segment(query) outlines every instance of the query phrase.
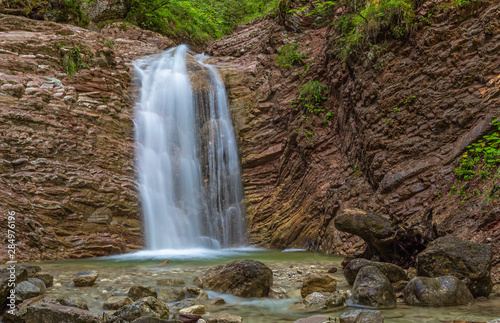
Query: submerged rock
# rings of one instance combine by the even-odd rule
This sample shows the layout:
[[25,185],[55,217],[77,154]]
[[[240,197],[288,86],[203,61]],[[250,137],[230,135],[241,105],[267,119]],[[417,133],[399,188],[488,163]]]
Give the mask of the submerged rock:
[[129,322],[141,317],[149,317],[163,319],[168,319],[169,315],[169,309],[168,305],[160,301],[155,298],[150,296],[151,297],[146,297],[124,306],[119,309],[107,318],[106,322],[120,322],[124,321]]
[[328,321],[330,319],[326,316],[322,315],[316,315],[309,317],[300,319],[295,321],[294,323],[323,323]]
[[182,288],[170,287],[164,287],[156,289],[158,299],[164,302],[169,303],[180,301],[187,297],[185,292]]
[[182,279],[166,278],[158,281],[157,280],[157,285],[160,286],[178,286],[186,284],[185,280]]
[[404,302],[409,305],[428,306],[446,306],[463,305],[472,302],[474,298],[467,286],[457,278],[452,276],[437,277],[439,278],[417,277],[410,281],[404,290]]
[[156,298],[158,296],[156,290],[152,287],[148,286],[134,285],[129,290],[127,296],[133,300],[138,300],[138,299],[146,297],[151,296]]
[[396,296],[392,285],[387,277],[377,268],[373,266],[367,266],[360,269],[353,286],[353,293],[352,298],[355,304],[373,307],[391,308],[396,306]]
[[456,237],[446,236],[437,239],[430,243],[425,250],[418,254],[417,259],[417,268],[418,276],[435,277],[450,275],[454,276],[465,282],[474,297],[487,296],[492,292],[493,283],[491,277],[492,249],[492,245],[479,244],[462,240]]
[[271,287],[270,291],[269,292],[268,297],[274,299],[284,299],[288,298],[287,294],[285,289],[281,287]]
[[41,303],[33,306],[27,306],[26,323],[36,323],[59,322],[86,323],[101,323],[102,321],[101,317],[96,313],[73,307],[65,306],[54,304]]
[[330,275],[324,274],[308,274],[304,279],[301,289],[301,295],[303,298],[310,294],[314,292],[333,292],[336,290],[336,286],[337,282]]
[[85,287],[92,286],[95,282],[99,274],[95,271],[90,271],[88,272],[80,272],[74,275],[73,278],[74,285],[78,287]]
[[368,310],[362,309],[364,310],[353,310],[342,313],[339,317],[339,322],[342,323],[383,323],[384,319],[380,311],[372,310]]
[[227,264],[211,268],[203,275],[202,279],[204,287],[220,293],[227,293],[242,297],[266,297],[268,294],[273,281],[273,274],[270,268],[261,262],[253,260],[237,260]]
[[344,269],[344,275],[348,283],[351,285],[353,284],[360,269],[367,266],[375,266],[389,279],[391,283],[403,280],[408,280],[407,274],[404,269],[396,265],[390,263],[371,261],[366,259],[358,258],[350,261]]

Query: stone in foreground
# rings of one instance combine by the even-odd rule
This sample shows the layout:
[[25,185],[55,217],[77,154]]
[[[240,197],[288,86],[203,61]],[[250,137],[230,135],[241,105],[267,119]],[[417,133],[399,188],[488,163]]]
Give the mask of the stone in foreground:
[[88,311],[73,307],[64,306],[55,304],[50,304],[43,303],[27,307],[26,323],[36,323],[59,322],[84,323],[102,323],[101,317],[98,314]]
[[28,281],[24,281],[20,283],[15,287],[15,293],[16,301],[20,302],[24,300],[38,296],[42,294],[40,288]]
[[135,301],[142,298],[151,296],[156,298],[158,296],[156,290],[152,287],[148,286],[134,285],[129,289],[128,293],[128,297]]
[[46,287],[48,288],[54,285],[53,284],[54,277],[52,274],[45,272],[41,271],[43,272],[37,272],[34,276],[34,278],[37,278],[43,281],[44,282]]
[[492,251],[491,245],[479,244],[462,240],[456,237],[446,236],[437,239],[431,242],[424,251],[417,256],[417,268],[418,276],[435,277],[450,275],[454,276],[465,282],[474,297],[484,296],[487,297],[492,291],[493,284],[491,277]]
[[95,271],[90,271],[88,272],[80,272],[74,275],[73,278],[74,285],[78,287],[85,287],[92,286],[95,282],[99,274]]
[[261,262],[253,260],[237,260],[224,265],[217,266],[210,269],[206,272],[202,278],[204,287],[220,293],[228,293],[236,296],[245,297],[266,297],[268,294],[273,281],[273,274],[270,268]]
[[450,276],[437,277],[439,278],[417,277],[410,281],[404,290],[404,302],[409,305],[426,306],[446,306],[463,305],[473,301],[473,297],[470,291],[464,283],[455,277]]
[[315,315],[313,316],[305,318],[302,318],[294,322],[295,323],[323,323],[328,321],[329,319],[329,318],[323,315]]
[[155,298],[150,296],[151,297],[146,297],[120,308],[112,315],[107,318],[106,322],[120,322],[126,321],[130,322],[136,319],[143,317],[149,317],[161,319],[168,319],[169,315],[169,309],[168,305],[160,301]]
[[205,314],[205,307],[202,305],[194,305],[180,310],[179,313],[182,314]]
[[379,308],[392,308],[396,306],[396,296],[392,285],[388,278],[384,275],[381,272],[377,267],[371,266],[367,266],[360,269],[353,286],[353,293],[352,298],[355,304]]
[[132,299],[126,296],[111,296],[104,302],[103,307],[106,310],[116,310],[120,308],[129,304],[133,303]]
[[303,284],[301,288],[301,296],[304,298],[310,294],[314,292],[334,292],[336,289],[336,280],[329,275],[325,274],[308,274],[304,279]]
[[372,310],[366,310],[353,310],[342,313],[339,317],[340,323],[383,323],[384,319],[380,311]]

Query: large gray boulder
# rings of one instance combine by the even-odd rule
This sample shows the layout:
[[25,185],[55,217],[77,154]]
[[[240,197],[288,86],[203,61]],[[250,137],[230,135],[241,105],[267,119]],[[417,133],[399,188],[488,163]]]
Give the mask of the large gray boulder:
[[379,308],[391,308],[396,306],[396,296],[392,285],[388,278],[375,266],[367,266],[360,269],[353,285],[353,292],[352,299],[355,304]]
[[24,281],[20,283],[15,287],[15,293],[16,301],[19,302],[38,296],[42,294],[40,288],[28,281]]
[[261,262],[253,260],[237,260],[227,264],[211,268],[203,275],[202,279],[204,287],[220,293],[228,293],[236,296],[245,297],[266,297],[268,294],[273,282],[273,274],[271,269]]
[[350,261],[344,269],[344,275],[348,283],[351,285],[353,284],[358,273],[361,268],[368,266],[375,266],[389,279],[391,283],[404,280],[408,280],[408,277],[404,269],[396,265],[389,263],[382,262],[372,261],[365,259],[360,258]]
[[[11,293],[10,292],[13,288],[12,282],[17,284],[23,281],[28,281],[28,271],[24,268],[20,268],[17,266],[12,265],[0,270],[0,313],[7,307],[7,303],[11,300],[7,297],[11,297]],[[15,303],[15,296],[16,295],[12,294],[12,305]]]
[[95,0],[93,1],[83,1],[81,6],[86,12],[89,19],[94,22],[98,22],[107,20],[118,19],[123,19],[127,15],[129,7],[127,0]]
[[418,254],[417,259],[417,270],[418,276],[433,277],[438,277],[450,275],[457,277],[465,283],[474,297],[487,296],[492,292],[493,283],[491,278],[492,248],[490,245],[480,244],[462,240],[456,237],[446,236],[437,239],[430,243],[425,250]]
[[404,302],[409,305],[428,306],[446,306],[463,305],[472,302],[474,299],[470,291],[465,284],[455,277],[450,276],[437,277],[439,278],[419,277],[412,279],[404,289]]

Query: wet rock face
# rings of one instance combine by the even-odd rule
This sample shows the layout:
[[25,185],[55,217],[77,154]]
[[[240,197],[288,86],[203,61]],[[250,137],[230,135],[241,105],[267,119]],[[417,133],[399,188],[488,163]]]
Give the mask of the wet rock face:
[[465,282],[474,297],[487,296],[492,292],[493,285],[491,275],[492,249],[491,245],[479,244],[462,240],[455,237],[449,236],[435,239],[424,251],[418,255],[417,262],[417,272],[419,276],[437,277],[445,275],[452,275]]
[[[18,246],[17,259],[34,260],[99,256],[121,253],[139,249],[142,244],[142,228],[138,193],[134,178],[133,102],[130,91],[131,79],[130,63],[132,59],[161,51],[155,42],[165,44],[173,42],[154,33],[139,32],[137,27],[129,26],[127,31],[134,39],[126,38],[126,32],[119,29],[120,25],[109,26],[102,34],[73,26],[6,15],[0,16],[0,41],[2,45],[0,64],[0,140],[3,145],[0,161],[0,213],[15,212]],[[7,259],[6,248],[0,249],[0,262]],[[70,70],[70,59],[78,67]],[[119,40],[114,38],[113,34],[121,35]]]
[[217,266],[210,269],[202,277],[204,288],[210,289],[220,293],[227,293],[242,297],[267,297],[273,281],[273,274],[270,268],[261,262],[252,260],[237,260],[224,265]]
[[420,277],[413,278],[404,289],[404,302],[409,305],[428,306],[446,306],[463,305],[471,302],[475,299],[465,284],[457,278],[452,276],[445,276],[436,278]]
[[355,304],[373,307],[391,308],[396,306],[396,296],[392,286],[388,278],[382,274],[382,273],[376,266],[367,266],[362,268],[358,273],[352,289],[353,293],[352,298]]
[[[462,204],[459,196],[447,196],[457,177],[453,172],[465,147],[483,134],[493,130],[490,122],[500,113],[500,84],[498,80],[500,28],[496,23],[492,34],[488,32],[485,21],[496,21],[500,18],[498,3],[490,2],[479,8],[476,15],[464,15],[458,11],[441,13],[429,27],[417,28],[408,41],[390,41],[381,53],[370,53],[370,49],[346,64],[335,56],[336,44],[327,40],[336,30],[326,28],[312,29],[306,26],[304,33],[291,33],[271,20],[259,21],[241,28],[235,34],[215,42],[207,50],[220,65],[228,91],[233,118],[242,156],[242,172],[251,236],[256,243],[280,248],[293,247],[309,248],[337,254],[356,254],[365,248],[360,239],[336,230],[333,219],[345,208],[359,208],[407,222],[421,222],[424,214],[432,209],[438,233],[449,233],[477,241],[489,240],[500,251],[498,227],[498,200],[487,204],[481,203],[479,197],[472,197]],[[308,119],[289,102],[298,98],[297,89],[307,80],[318,80],[329,86],[328,100],[324,105],[335,114],[331,123],[323,123],[323,116],[308,115]],[[280,68],[276,62],[277,49],[294,39],[310,58],[308,71],[302,78],[303,66]],[[425,6],[430,9],[435,5],[429,1]],[[499,251],[494,251],[497,264]]]

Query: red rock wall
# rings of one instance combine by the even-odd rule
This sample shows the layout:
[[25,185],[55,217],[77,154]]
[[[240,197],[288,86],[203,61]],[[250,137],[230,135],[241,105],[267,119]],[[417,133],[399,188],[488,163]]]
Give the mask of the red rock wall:
[[[0,19],[0,214],[2,221],[2,233],[6,227],[7,212],[16,211],[17,260],[26,259],[32,260],[99,256],[133,251],[141,246],[143,236],[138,194],[134,174],[134,161],[133,104],[130,94],[130,63],[133,58],[153,53],[173,45],[170,40],[130,26],[111,25],[102,34],[72,26],[3,15]],[[76,50],[84,66],[73,76],[66,74],[63,58]],[[2,241],[0,260],[7,261],[6,241]]]
[[[332,27],[316,28],[303,18],[297,32],[290,31],[269,20],[253,23],[237,33],[213,44],[208,51],[221,66],[227,85],[241,149],[244,185],[248,208],[251,241],[260,245],[280,248],[305,247],[332,253],[348,254],[361,251],[362,241],[339,232],[334,228],[333,219],[341,208],[352,206],[374,211],[400,221],[420,221],[426,212],[432,212],[440,234],[452,234],[481,243],[494,243],[496,252],[494,263],[498,274],[500,226],[498,200],[487,198],[486,188],[479,197],[472,194],[466,198],[448,193],[458,178],[453,172],[465,147],[493,129],[491,122],[500,113],[500,13],[498,3],[488,2],[474,12],[461,11],[456,8],[441,10],[431,1],[422,6],[418,16],[422,16],[434,8],[436,13],[430,26],[418,24],[407,40],[388,40],[381,52],[368,49],[356,58],[345,62],[334,56],[336,32]],[[297,99],[297,90],[303,80],[318,79],[329,86],[327,106],[334,113],[334,121],[325,124],[322,117],[309,116],[305,121],[289,101]],[[309,72],[302,76],[303,67],[279,68],[276,62],[278,47],[294,38],[308,54]],[[491,188],[495,180],[469,184]]]

